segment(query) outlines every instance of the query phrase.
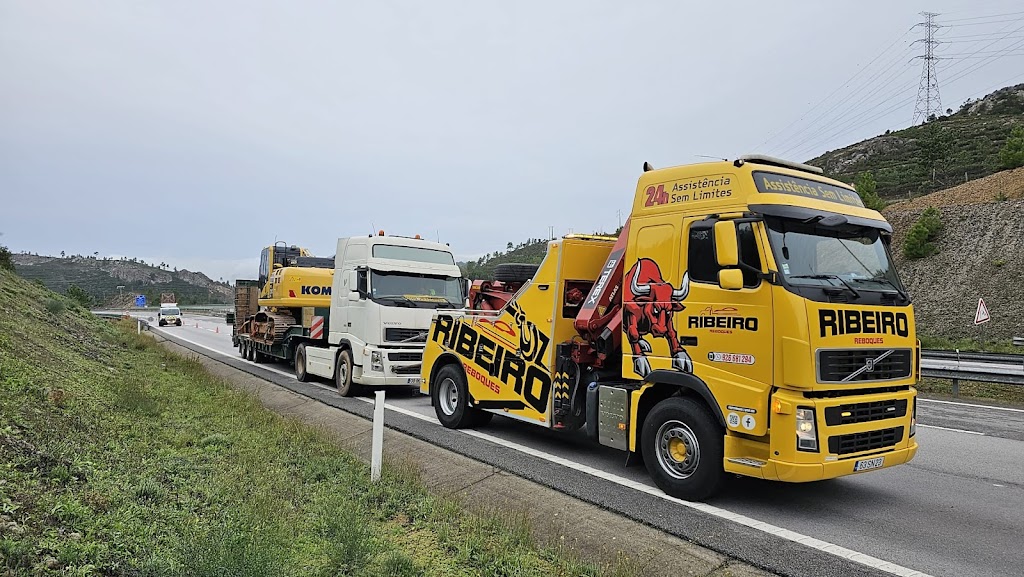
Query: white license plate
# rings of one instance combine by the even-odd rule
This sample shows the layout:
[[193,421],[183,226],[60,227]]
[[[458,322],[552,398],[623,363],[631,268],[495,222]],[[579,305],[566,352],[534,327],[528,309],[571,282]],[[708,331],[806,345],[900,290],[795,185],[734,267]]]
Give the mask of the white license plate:
[[857,461],[854,468],[854,472],[864,471],[882,467],[884,462],[884,456],[875,458]]
[[409,378],[407,379],[407,383],[411,385],[419,385],[420,383],[420,378],[418,377],[412,377],[414,378]]

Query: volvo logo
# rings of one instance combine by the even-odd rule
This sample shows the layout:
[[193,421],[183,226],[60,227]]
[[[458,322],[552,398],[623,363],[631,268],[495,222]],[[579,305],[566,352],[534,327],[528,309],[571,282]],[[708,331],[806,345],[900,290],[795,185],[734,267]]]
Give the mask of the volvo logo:
[[872,359],[871,358],[867,359],[864,365],[846,377],[842,379],[842,382],[848,382],[856,378],[866,372],[873,372],[876,364],[880,362],[895,352],[896,351],[889,349],[877,357]]

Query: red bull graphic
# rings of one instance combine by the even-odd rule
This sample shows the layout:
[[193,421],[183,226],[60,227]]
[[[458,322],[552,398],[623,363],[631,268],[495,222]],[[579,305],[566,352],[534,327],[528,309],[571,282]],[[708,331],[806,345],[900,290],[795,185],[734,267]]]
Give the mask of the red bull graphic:
[[623,327],[634,357],[634,371],[644,378],[652,371],[647,355],[653,351],[651,345],[644,337],[664,338],[668,343],[673,369],[689,373],[693,371],[692,360],[680,343],[673,321],[676,313],[685,309],[682,301],[688,296],[689,284],[688,273],[684,273],[679,288],[674,287],[663,279],[659,266],[656,262],[648,258],[641,258],[628,272],[626,276],[629,280],[624,292],[623,307]]

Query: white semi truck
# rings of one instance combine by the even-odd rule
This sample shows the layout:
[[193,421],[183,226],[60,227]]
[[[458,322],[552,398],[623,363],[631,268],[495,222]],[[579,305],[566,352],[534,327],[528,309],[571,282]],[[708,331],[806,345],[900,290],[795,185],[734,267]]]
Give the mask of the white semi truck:
[[338,242],[329,311],[303,316],[310,319],[310,329],[320,338],[304,338],[294,348],[295,375],[302,382],[313,376],[333,379],[341,395],[351,395],[357,386],[419,386],[420,367],[431,319],[436,309],[462,308],[466,297],[466,283],[448,245],[413,237],[385,236],[382,230],[376,236],[341,238]]

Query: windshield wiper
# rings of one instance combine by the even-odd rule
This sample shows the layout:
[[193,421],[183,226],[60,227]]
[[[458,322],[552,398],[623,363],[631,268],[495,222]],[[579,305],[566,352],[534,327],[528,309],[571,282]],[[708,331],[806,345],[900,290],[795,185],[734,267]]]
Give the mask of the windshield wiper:
[[813,275],[794,275],[787,278],[791,279],[796,278],[800,278],[820,280],[830,280],[834,279],[837,280],[845,286],[857,300],[862,297],[856,289],[840,276],[832,274],[815,274]]
[[895,283],[885,277],[871,277],[873,278],[861,279],[857,278],[851,279],[857,282],[874,282],[888,285],[896,291],[902,299],[907,300],[909,296]]
[[373,298],[379,299],[383,299],[390,300],[397,306],[403,306],[409,308],[418,308],[418,305],[411,299],[403,295],[385,295],[383,296],[378,296]]

